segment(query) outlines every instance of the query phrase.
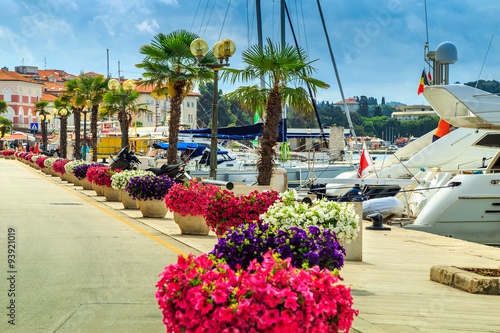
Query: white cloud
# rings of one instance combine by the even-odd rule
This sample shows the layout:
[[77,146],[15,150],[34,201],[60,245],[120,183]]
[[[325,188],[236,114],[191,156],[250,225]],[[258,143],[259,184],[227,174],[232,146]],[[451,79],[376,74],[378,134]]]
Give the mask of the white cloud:
[[159,0],[159,2],[164,4],[173,6],[177,6],[179,5],[177,0]]
[[135,26],[139,31],[144,32],[150,34],[155,34],[157,30],[159,27],[159,25],[155,19],[149,21],[145,20],[141,23],[140,24],[136,24]]

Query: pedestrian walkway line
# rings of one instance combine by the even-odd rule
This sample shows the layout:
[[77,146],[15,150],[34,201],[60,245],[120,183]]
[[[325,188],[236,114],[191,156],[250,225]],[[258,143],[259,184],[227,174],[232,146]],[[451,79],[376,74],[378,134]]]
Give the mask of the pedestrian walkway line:
[[[36,175],[51,182],[56,185],[64,189],[85,201],[90,204],[115,218],[125,224],[133,228],[156,241],[167,247],[179,255],[186,257],[189,256],[185,252],[179,249],[165,241],[153,235],[147,231],[140,228],[129,222],[103,207],[102,207],[82,196],[50,179],[48,179],[21,164],[22,167]],[[20,163],[16,161],[18,164]]]

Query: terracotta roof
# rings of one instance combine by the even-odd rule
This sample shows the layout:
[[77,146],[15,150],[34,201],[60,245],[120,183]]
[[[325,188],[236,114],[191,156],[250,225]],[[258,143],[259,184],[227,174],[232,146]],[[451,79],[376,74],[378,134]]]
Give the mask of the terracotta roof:
[[55,76],[57,81],[63,81],[63,77],[68,75],[68,74],[61,70],[58,70],[51,69],[47,70],[38,70],[38,76],[42,77],[41,78],[41,80],[48,80],[48,77],[52,75],[53,76]]
[[23,76],[16,72],[12,71],[8,71],[0,70],[0,81],[21,81],[26,82],[40,84],[44,84],[39,82],[31,80]]
[[42,94],[41,100],[46,101],[53,102],[57,97],[53,95],[49,94]]
[[44,82],[44,87],[43,85],[42,90],[44,93],[63,92],[66,90],[66,87],[62,84],[51,82]]
[[84,73],[80,75],[87,76],[91,76],[95,77],[102,76],[104,75],[93,72],[86,72],[88,73]]
[[[356,98],[350,98],[346,99],[346,104],[359,104],[356,100]],[[342,105],[344,104],[343,101],[338,101],[340,102],[335,103],[335,105]]]
[[[153,91],[153,87],[150,85],[136,85],[136,90],[141,93],[150,93]],[[201,94],[193,92],[189,92],[188,95],[191,96],[196,96],[200,97],[201,95]],[[135,80],[134,80],[136,83],[141,81]],[[122,80],[122,82],[123,82],[127,80]]]

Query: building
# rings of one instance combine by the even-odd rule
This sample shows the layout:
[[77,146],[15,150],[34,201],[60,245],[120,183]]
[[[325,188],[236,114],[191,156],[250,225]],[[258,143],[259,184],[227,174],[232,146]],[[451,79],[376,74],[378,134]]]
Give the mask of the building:
[[13,123],[14,130],[29,131],[30,129],[30,123],[38,122],[38,116],[34,114],[35,108],[34,104],[42,99],[42,89],[43,83],[29,79],[18,73],[13,71],[9,71],[4,67],[0,72],[0,100],[4,100],[8,106],[6,114],[2,114],[2,116],[12,121]]
[[[348,109],[349,112],[356,112],[359,107],[359,103],[358,103],[356,98],[352,97],[347,99],[346,98],[346,102]],[[344,102],[342,101],[340,101],[336,103],[335,102],[334,106],[338,106],[342,111],[346,111],[344,109]]]
[[398,119],[400,121],[406,121],[415,120],[422,116],[437,116],[436,112],[432,108],[431,106],[421,105],[406,105],[404,106],[394,106],[399,111],[391,113],[391,117]]
[[[138,103],[145,103],[149,112],[145,114],[137,114],[137,121],[142,123],[143,127],[149,127],[168,126],[168,113],[170,109],[170,102],[166,99],[159,99],[151,95],[153,90],[151,86],[137,85],[136,90],[140,92],[141,96]],[[201,95],[190,91],[184,99],[181,108],[181,119],[180,124],[187,129],[197,129],[197,103],[198,99]]]

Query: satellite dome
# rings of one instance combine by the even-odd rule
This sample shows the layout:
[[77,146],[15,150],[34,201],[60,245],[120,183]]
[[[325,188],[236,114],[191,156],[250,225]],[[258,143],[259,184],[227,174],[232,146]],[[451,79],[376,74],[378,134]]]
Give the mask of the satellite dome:
[[456,47],[453,43],[449,42],[443,42],[437,47],[436,52],[436,61],[437,61],[442,64],[454,64],[458,59],[458,52]]

